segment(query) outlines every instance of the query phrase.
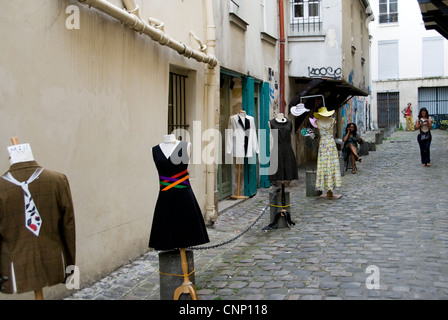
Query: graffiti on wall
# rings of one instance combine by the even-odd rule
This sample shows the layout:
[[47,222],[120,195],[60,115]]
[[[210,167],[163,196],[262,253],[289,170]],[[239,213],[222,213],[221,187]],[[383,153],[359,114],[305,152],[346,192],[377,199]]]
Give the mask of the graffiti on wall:
[[[349,100],[346,104],[342,106],[341,110],[342,126],[342,130],[341,135],[345,132],[346,128],[349,123],[355,123],[358,129],[358,133],[362,134],[370,129],[370,123],[371,119],[370,112],[370,97],[356,96]],[[353,69],[349,75],[348,81],[352,85],[354,85],[354,73]],[[363,79],[358,87],[363,87],[364,81]],[[370,87],[367,91],[370,92]]]
[[357,96],[349,100],[349,102],[342,106],[341,110],[342,130],[343,135],[349,123],[355,123],[358,129],[358,133],[362,134],[366,132],[369,128],[368,123],[369,119],[370,105],[368,97]]
[[316,68],[308,67],[308,73],[309,77],[324,77],[331,78],[336,80],[341,79],[342,71],[342,69],[340,68],[333,69],[332,67],[324,67]]
[[269,104],[270,110],[272,110],[274,115],[276,115],[279,111],[278,99],[276,99],[276,91],[278,87],[278,86],[275,80],[275,74],[273,69],[272,68],[268,68],[269,88]]

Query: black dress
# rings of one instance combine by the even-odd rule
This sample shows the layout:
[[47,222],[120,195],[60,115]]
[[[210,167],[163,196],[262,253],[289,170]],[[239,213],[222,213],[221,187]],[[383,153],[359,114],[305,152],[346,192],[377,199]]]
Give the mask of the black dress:
[[[291,145],[291,135],[293,127],[292,121],[289,118],[285,123],[280,123],[273,118],[270,122],[271,130],[276,129],[278,130],[278,142],[277,146],[278,150],[278,167],[276,172],[272,172],[269,177],[269,181],[294,180],[298,180],[298,171],[296,159]],[[273,168],[273,158],[271,154],[271,168]]]
[[180,142],[170,157],[166,158],[159,145],[152,148],[154,161],[159,175],[160,187],[159,195],[156,204],[149,242],[149,247],[159,250],[170,250],[178,248],[186,248],[210,242],[202,214],[189,182],[187,167],[188,167],[187,142]]

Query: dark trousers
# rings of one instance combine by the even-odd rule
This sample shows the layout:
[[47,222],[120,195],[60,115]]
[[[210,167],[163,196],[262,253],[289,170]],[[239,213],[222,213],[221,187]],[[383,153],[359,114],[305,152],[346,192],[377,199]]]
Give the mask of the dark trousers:
[[430,163],[430,145],[432,140],[432,136],[430,134],[430,138],[422,141],[421,138],[420,133],[417,138],[420,148],[421,160],[422,164],[426,164]]

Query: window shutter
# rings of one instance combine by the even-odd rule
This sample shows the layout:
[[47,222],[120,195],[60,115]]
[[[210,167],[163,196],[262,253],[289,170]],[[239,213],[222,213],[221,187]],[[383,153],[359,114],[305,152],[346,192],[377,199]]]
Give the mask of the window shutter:
[[391,41],[378,41],[378,74],[379,80],[394,79],[399,78],[399,70],[398,47],[398,40]]
[[422,77],[436,77],[444,75],[444,57],[443,38],[438,37],[436,38],[423,38],[423,66]]

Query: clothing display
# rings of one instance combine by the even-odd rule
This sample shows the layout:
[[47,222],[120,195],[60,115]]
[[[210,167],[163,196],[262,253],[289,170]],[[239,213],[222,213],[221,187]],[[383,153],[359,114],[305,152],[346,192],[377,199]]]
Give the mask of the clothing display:
[[278,156],[277,160],[278,162],[277,171],[272,173],[269,177],[269,181],[294,180],[298,180],[298,171],[296,159],[291,144],[291,135],[293,128],[293,124],[290,119],[284,118],[288,121],[279,123],[275,118],[269,121],[271,130],[278,130],[278,140],[277,149]]
[[341,186],[342,183],[341,179],[340,166],[336,144],[333,135],[333,127],[336,120],[331,119],[328,126],[323,126],[320,120],[317,121],[318,128],[320,132],[320,138],[318,154],[317,168],[316,189],[321,191],[326,190],[331,190]]
[[0,274],[9,278],[1,285],[3,293],[23,293],[66,282],[66,266],[75,265],[76,240],[74,211],[69,183],[64,174],[41,168],[36,161],[13,163],[8,172],[0,178]]
[[170,250],[178,248],[186,248],[210,242],[201,211],[194,194],[189,181],[188,166],[188,161],[171,161],[175,158],[188,160],[187,151],[188,143],[181,141],[176,147],[170,156],[166,157],[159,145],[152,148],[153,158],[159,175],[160,185],[160,189],[155,208],[149,243],[149,247],[159,250]]
[[231,154],[235,157],[252,157],[254,153],[259,153],[259,149],[254,118],[251,116],[244,114],[240,113],[230,117],[229,122],[229,127],[227,132],[226,141],[226,153]]

